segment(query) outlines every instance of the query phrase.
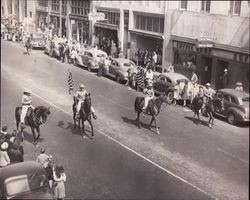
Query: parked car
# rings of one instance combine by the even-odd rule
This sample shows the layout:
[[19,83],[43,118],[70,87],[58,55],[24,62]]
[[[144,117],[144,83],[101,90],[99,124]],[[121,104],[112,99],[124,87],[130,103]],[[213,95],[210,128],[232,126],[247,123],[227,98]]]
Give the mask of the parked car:
[[136,73],[137,71],[137,67],[134,62],[128,59],[122,58],[111,58],[109,67],[104,65],[100,66],[99,73],[100,76],[109,76],[116,79],[116,80],[119,84],[120,82],[128,80],[128,68],[132,67],[132,73]]
[[80,55],[81,58],[76,59],[76,64],[82,66],[87,67],[88,71],[92,71],[94,69],[98,69],[99,67],[100,58],[101,59],[108,57],[106,53],[106,52],[103,51],[98,49],[93,48],[85,51],[84,52],[84,53]]
[[249,122],[249,93],[244,91],[240,91],[233,89],[221,89],[216,92],[215,97],[224,99],[224,107],[225,109],[221,111],[217,111],[216,114],[225,117],[230,124],[234,124],[237,122]]
[[174,87],[176,84],[178,79],[180,82],[189,81],[189,79],[185,76],[181,74],[173,72],[163,72],[165,73],[161,73],[158,77],[153,83],[154,92],[159,95],[166,93],[167,96],[170,101],[174,99],[173,98]]
[[32,48],[40,49],[44,49],[45,43],[44,35],[41,33],[32,33],[33,37],[32,38]]
[[20,163],[14,164],[0,169],[0,199],[53,199],[52,193],[49,193],[49,185],[46,171],[40,164],[34,161],[28,161]]

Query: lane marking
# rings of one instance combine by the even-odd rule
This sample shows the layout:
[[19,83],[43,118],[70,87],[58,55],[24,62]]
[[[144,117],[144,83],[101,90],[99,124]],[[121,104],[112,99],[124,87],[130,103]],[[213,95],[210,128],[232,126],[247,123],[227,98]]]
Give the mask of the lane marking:
[[101,95],[98,95],[98,97],[102,98],[117,105],[121,107],[130,111],[133,111],[133,109],[126,106],[124,106],[113,100],[107,98]]
[[221,152],[227,155],[240,161],[244,163],[249,165],[249,162],[236,156],[232,154],[222,150],[219,148],[218,147],[217,151]]
[[[94,129],[94,130],[100,133],[116,143],[133,153],[144,160],[147,161],[153,165],[157,167],[168,174],[189,185],[202,193],[203,193],[208,196],[212,198],[213,199],[217,200],[218,199],[214,196],[205,191],[184,179],[175,174],[161,166],[147,158],[129,147],[124,144],[120,142],[114,138],[108,135],[99,129],[95,128]],[[61,111],[66,114],[70,116],[72,116],[73,115],[66,111],[65,111],[61,108],[58,106],[54,104],[48,100],[33,92],[32,92],[35,96],[43,100],[49,104],[53,106]]]

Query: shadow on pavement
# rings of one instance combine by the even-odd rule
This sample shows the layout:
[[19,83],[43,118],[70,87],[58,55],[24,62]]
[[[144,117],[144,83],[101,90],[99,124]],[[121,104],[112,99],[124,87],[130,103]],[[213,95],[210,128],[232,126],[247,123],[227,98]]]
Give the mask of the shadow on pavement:
[[197,118],[193,119],[193,117],[189,117],[185,116],[184,118],[185,118],[193,122],[194,124],[199,125],[200,124],[204,126],[208,126],[208,122],[203,120],[198,120]]
[[[85,123],[85,133],[83,133],[83,131],[82,126],[79,130],[78,127],[78,121],[76,124],[76,128],[74,128],[74,124],[72,123],[68,123],[70,122],[64,123],[63,121],[59,121],[57,125],[59,127],[65,130],[67,130],[71,131],[72,134],[75,135],[73,134],[79,135],[85,137],[83,136],[87,136],[87,137],[92,140],[93,138],[90,136],[91,134],[91,130],[88,129],[88,125],[87,127]],[[89,133],[90,135],[86,134]]]
[[[25,131],[23,131],[23,133],[24,139],[22,140],[25,140],[30,143],[33,144],[34,144],[34,140],[33,135],[32,133],[28,133]],[[37,142],[38,142],[38,143],[43,141],[44,139],[40,137],[42,137],[42,133],[40,133],[40,136]],[[21,142],[21,137],[20,139],[21,135],[21,131],[18,136],[18,137]],[[37,137],[37,132],[36,135]]]
[[[138,127],[138,124],[135,119],[129,119],[126,117],[122,117],[122,120],[128,124],[131,124],[137,127]],[[146,123],[141,122],[141,128],[144,128],[150,131],[153,131],[151,130],[150,129],[149,124],[144,124]],[[152,128],[155,128],[154,124],[153,126],[152,124]]]

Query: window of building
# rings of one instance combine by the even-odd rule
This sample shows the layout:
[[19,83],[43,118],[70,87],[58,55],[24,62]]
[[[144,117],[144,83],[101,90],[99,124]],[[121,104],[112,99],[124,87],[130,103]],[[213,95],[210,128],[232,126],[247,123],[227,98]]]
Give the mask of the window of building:
[[234,15],[240,15],[241,5],[241,1],[239,0],[235,1],[230,1],[230,8],[229,12]]
[[103,23],[115,25],[119,26],[120,22],[120,13],[116,12],[106,11],[101,10],[97,10],[97,12],[101,12],[105,14],[105,19],[107,20],[103,21],[100,21],[100,23]]
[[202,0],[201,3],[201,10],[203,11],[210,12],[210,8],[211,2],[210,0]]
[[134,21],[135,19],[135,28],[140,30],[144,30],[159,33],[163,33],[164,31],[164,18],[162,17],[154,17],[150,16],[140,15],[135,14]]
[[24,9],[25,17],[27,17],[27,0],[25,0]]
[[30,11],[30,18],[32,18],[32,11]]
[[180,3],[180,9],[183,10],[187,10],[187,2],[188,4],[187,0],[181,0]]

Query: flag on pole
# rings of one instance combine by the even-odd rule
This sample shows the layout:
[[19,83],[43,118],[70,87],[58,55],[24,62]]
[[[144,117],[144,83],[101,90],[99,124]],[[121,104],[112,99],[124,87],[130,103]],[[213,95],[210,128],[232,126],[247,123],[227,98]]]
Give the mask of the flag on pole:
[[69,71],[68,81],[69,95],[71,95],[72,90],[73,92],[74,85],[74,81],[72,75],[72,73],[69,69],[68,72]]

